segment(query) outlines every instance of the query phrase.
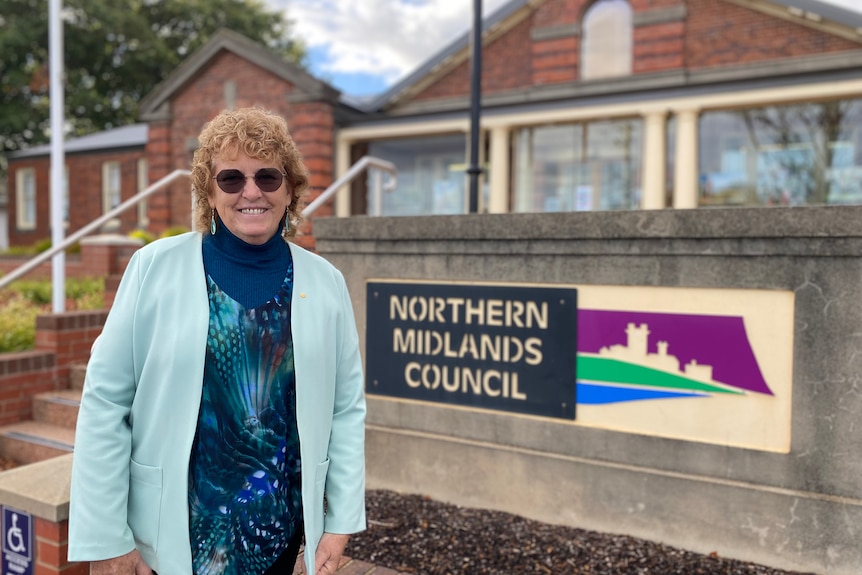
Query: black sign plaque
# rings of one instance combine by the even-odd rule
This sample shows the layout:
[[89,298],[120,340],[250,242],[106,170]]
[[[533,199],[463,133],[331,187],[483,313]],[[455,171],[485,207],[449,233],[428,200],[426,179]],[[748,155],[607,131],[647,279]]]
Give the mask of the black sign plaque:
[[577,325],[577,289],[571,288],[501,284],[430,283],[369,281],[367,285],[366,370],[368,393],[407,399],[565,419],[575,419]]

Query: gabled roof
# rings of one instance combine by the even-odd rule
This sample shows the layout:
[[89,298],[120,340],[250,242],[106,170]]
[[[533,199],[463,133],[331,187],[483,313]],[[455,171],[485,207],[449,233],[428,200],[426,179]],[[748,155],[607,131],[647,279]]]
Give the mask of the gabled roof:
[[[712,0],[731,2],[738,5],[788,19],[810,27],[815,27],[862,43],[862,11],[854,11],[818,0]],[[366,112],[376,112],[391,108],[440,78],[458,64],[469,58],[471,32],[469,30],[438,52],[418,68],[386,91],[366,104],[362,109]],[[483,20],[482,25],[483,45],[488,44],[526,17],[544,0],[511,0]],[[862,9],[862,0],[858,1]]]
[[[432,81],[449,68],[447,64],[453,59],[463,57],[465,51],[469,50],[471,31],[468,30],[433,56],[413,72],[371,101],[364,108],[368,112],[381,110],[394,104],[404,92],[423,81]],[[511,0],[483,19],[482,24],[482,31],[483,45],[510,28],[522,18],[529,14],[533,6],[544,0]]]
[[339,102],[340,92],[328,84],[314,77],[298,66],[290,62],[259,44],[240,34],[227,29],[219,29],[207,43],[184,60],[155,88],[140,101],[139,114],[142,120],[152,119],[159,116],[162,107],[222,50],[230,51],[292,84],[298,92],[309,98],[335,102]]
[[862,2],[859,2],[860,11],[852,10],[838,6],[819,0],[769,0],[771,3],[783,6],[792,14],[805,17],[816,22],[820,19],[854,28],[858,30],[862,29]]
[[[144,148],[147,142],[148,134],[148,124],[133,124],[66,140],[64,147],[64,153],[75,153],[138,147]],[[11,159],[43,156],[51,154],[51,145],[47,144],[9,153],[7,157]]]

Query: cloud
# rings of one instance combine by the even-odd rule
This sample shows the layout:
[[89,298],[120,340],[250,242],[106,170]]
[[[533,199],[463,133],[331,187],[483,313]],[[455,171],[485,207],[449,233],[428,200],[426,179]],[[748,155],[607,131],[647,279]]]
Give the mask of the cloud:
[[[352,74],[367,74],[381,77],[389,85],[412,71],[437,52],[471,28],[472,24],[472,3],[464,1],[436,0],[269,0],[267,4],[277,9],[283,9],[294,24],[293,33],[304,41],[309,49],[314,50],[320,58],[315,67],[325,75]],[[486,15],[503,4],[506,0],[485,0],[482,5]]]
[[[294,24],[291,32],[304,41],[309,51],[312,73],[349,93],[379,92],[410,73],[472,27],[473,2],[466,0],[263,0],[270,8],[285,12]],[[507,0],[482,0],[485,17],[501,7]],[[827,3],[859,11],[859,0],[822,0]]]

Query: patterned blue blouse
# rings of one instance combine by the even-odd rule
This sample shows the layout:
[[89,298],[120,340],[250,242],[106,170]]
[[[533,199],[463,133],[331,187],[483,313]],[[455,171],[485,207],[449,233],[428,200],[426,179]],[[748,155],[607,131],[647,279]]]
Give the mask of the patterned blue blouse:
[[301,528],[301,505],[299,440],[295,415],[295,380],[290,315],[293,269],[290,264],[284,282],[274,298],[258,307],[247,309],[223,292],[208,275],[210,317],[202,399],[196,436],[190,460],[189,499],[193,568],[196,575],[249,575],[263,573],[287,547],[295,533]]

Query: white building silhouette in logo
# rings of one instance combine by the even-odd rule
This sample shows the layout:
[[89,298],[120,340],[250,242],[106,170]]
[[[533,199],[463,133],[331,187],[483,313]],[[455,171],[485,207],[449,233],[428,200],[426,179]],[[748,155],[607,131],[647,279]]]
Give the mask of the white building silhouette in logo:
[[[636,325],[629,322],[626,330],[627,340],[627,345],[615,345],[602,347],[599,351],[599,355],[628,362],[672,373],[680,373],[680,361],[676,356],[668,354],[669,343],[665,341],[657,342],[657,353],[648,353],[648,337],[650,333],[647,323]],[[681,371],[689,378],[707,382],[712,382],[713,369],[711,365],[698,364],[696,359],[692,359]]]

